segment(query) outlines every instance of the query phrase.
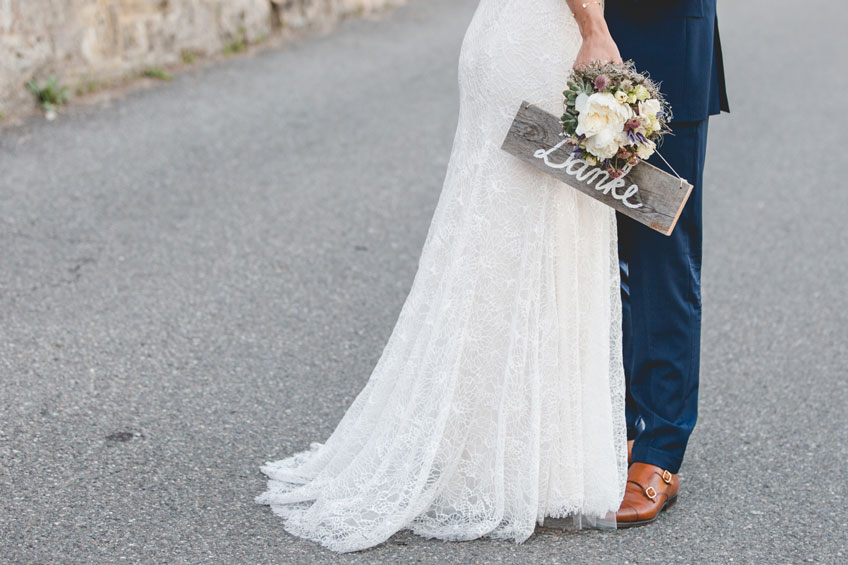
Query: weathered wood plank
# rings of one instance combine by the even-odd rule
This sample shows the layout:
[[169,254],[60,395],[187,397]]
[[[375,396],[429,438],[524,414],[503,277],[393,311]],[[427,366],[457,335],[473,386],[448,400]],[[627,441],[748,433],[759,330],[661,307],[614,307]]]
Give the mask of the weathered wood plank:
[[521,105],[502,145],[502,149],[589,196],[596,199],[635,220],[665,235],[670,235],[691,192],[692,185],[647,163],[641,162],[631,169],[628,174],[617,181],[611,179],[599,169],[590,166],[583,161],[570,156],[570,148],[563,144],[562,129],[559,118],[525,101]]

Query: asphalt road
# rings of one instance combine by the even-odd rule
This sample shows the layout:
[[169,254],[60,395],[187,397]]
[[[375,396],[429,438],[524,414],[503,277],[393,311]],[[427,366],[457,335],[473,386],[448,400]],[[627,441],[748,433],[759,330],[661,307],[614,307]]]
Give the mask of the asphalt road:
[[679,504],[653,526],[617,532],[539,533],[522,545],[493,541],[442,544],[403,533],[376,549],[341,557],[284,533],[280,519],[252,500],[266,485],[257,465],[326,438],[373,369],[408,291],[446,168],[458,110],[456,75],[460,41],[476,4],[474,0],[415,0],[382,21],[349,21],[330,36],[299,40],[278,49],[186,72],[168,84],[137,91],[108,104],[73,107],[52,124],[37,118],[0,132],[0,562],[23,563],[748,563],[848,562],[847,460],[848,278],[848,193],[843,175],[848,77],[844,71],[846,5],[826,0],[719,2],[733,114],[712,119],[705,189],[704,327],[700,416],[682,472]]

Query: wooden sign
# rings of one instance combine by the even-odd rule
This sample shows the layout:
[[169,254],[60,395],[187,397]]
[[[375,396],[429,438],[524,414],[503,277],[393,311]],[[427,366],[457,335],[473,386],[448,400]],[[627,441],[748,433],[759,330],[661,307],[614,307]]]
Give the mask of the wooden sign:
[[559,118],[525,101],[521,105],[501,148],[555,178],[613,208],[617,211],[665,235],[671,234],[692,189],[692,185],[649,164],[641,161],[618,179],[613,179],[604,171],[573,155],[570,146],[566,144]]

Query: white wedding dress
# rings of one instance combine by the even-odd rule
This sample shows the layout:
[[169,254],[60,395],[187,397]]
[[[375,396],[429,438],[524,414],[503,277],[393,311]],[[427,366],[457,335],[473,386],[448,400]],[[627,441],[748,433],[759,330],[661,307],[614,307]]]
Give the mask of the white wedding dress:
[[256,498],[284,518],[285,530],[343,553],[375,546],[402,529],[443,540],[467,540],[485,536],[525,541],[546,517],[575,517],[577,525],[591,518],[614,527],[614,514],[623,495],[626,478],[626,447],[618,261],[614,211],[503,152],[499,147],[523,98],[557,115],[562,111],[562,91],[582,39],[565,0],[481,0],[464,38],[459,59],[460,114],[447,173],[408,298],[371,377],[326,443],[260,468],[269,478],[267,491]]

